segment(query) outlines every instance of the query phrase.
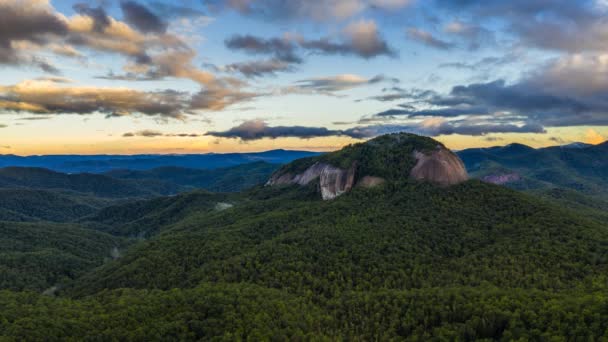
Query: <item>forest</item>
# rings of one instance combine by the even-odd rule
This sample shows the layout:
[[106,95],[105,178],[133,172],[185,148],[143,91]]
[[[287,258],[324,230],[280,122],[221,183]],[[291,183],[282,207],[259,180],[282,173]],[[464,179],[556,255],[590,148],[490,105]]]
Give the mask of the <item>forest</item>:
[[[585,193],[575,193],[578,208],[564,206],[562,201],[476,180],[448,187],[397,177],[413,163],[393,163],[390,142],[383,141],[375,147],[354,145],[340,154],[326,156],[324,161],[357,160],[361,172],[385,164],[388,182],[373,188],[358,187],[332,201],[321,201],[318,180],[305,186],[254,186],[240,192],[189,191],[174,196],[112,200],[93,212],[83,211],[63,223],[6,221],[0,224],[0,341],[92,340],[162,341],[173,340],[330,340],[409,340],[413,341],[474,340],[608,340],[608,223],[600,207],[591,205]],[[413,145],[412,149],[439,147],[424,140],[402,136],[400,143]],[[555,195],[571,196],[571,190],[554,188]],[[141,178],[141,171],[129,177]]]

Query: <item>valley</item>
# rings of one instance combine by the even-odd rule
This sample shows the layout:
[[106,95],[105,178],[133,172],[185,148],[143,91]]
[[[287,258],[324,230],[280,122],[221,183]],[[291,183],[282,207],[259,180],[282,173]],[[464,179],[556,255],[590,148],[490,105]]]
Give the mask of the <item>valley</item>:
[[[278,166],[261,163],[247,164],[215,172],[168,168],[145,171],[111,171],[92,177],[101,185],[81,187],[78,179],[92,175],[64,176],[45,172],[53,181],[39,181],[40,171],[2,178],[6,193],[2,207],[7,213],[0,225],[0,274],[0,315],[0,337],[10,340],[36,340],[51,336],[68,339],[173,340],[211,339],[294,340],[443,340],[587,338],[608,338],[608,225],[600,199],[601,171],[583,165],[591,153],[594,163],[601,163],[605,155],[578,149],[566,154],[523,149],[458,152],[471,176],[482,178],[497,168],[484,169],[484,165],[497,163],[539,187],[522,188],[513,184],[498,185],[474,179],[445,184],[443,175],[462,172],[453,164],[435,164],[426,172],[411,172],[421,162],[416,153],[429,156],[445,147],[432,139],[406,134],[385,136],[329,153]],[[287,173],[296,175],[321,162],[343,171],[353,166],[352,186],[334,198],[323,197],[323,171],[306,182],[265,183]],[[543,169],[552,164],[595,183],[594,192],[571,186],[562,179],[532,178],[536,171],[520,166],[529,152]],[[10,198],[22,197],[21,190],[53,196],[21,205],[31,211],[20,210]],[[171,185],[174,190],[170,196],[138,191],[153,181]],[[369,176],[384,179],[370,186],[357,186]],[[568,158],[580,158],[578,171],[569,169]],[[444,158],[458,158],[446,149]],[[39,189],[36,184],[54,184]]]

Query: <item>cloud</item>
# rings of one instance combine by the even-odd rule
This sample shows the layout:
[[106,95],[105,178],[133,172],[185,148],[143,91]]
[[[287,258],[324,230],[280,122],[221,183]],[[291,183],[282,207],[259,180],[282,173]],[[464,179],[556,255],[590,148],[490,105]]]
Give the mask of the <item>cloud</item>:
[[257,77],[269,75],[274,75],[279,72],[289,72],[295,70],[294,66],[289,63],[275,58],[269,59],[229,64],[223,67],[223,70],[230,72],[238,72],[247,77]]
[[184,104],[185,94],[169,90],[152,92],[145,92],[124,88],[108,88],[65,86],[55,82],[31,80],[32,81],[24,81],[12,86],[0,86],[0,108],[6,111],[42,114],[84,114],[101,113],[111,116],[122,116],[136,113],[175,118],[181,118],[185,109]]
[[73,6],[73,9],[81,15],[87,16],[93,20],[93,29],[97,32],[103,32],[111,23],[110,18],[107,14],[103,7],[100,6],[95,8],[90,7],[90,5],[86,3],[78,3]]
[[460,107],[453,107],[434,109],[392,109],[378,113],[376,116],[391,116],[389,117],[398,116],[419,117],[426,116],[453,117],[464,115],[485,115],[490,114],[489,110],[485,107],[473,107],[468,105],[464,105]]
[[412,27],[407,29],[406,33],[409,38],[413,40],[428,46],[439,49],[443,50],[447,50],[453,48],[455,44],[440,39],[435,37],[429,32],[416,28]]
[[[0,31],[0,64],[19,65],[30,65],[35,66],[47,71],[57,72],[48,62],[39,57],[33,56],[29,53],[31,45],[42,45],[47,44],[57,36],[61,36],[66,34],[68,30],[66,23],[61,17],[55,14],[53,9],[47,2],[30,0],[18,2],[6,1],[0,1],[0,23],[2,23],[2,28]],[[25,42],[30,44],[23,44]]]
[[[418,88],[410,89],[402,89],[404,88],[393,86],[395,87],[385,88],[383,90],[386,94],[379,95],[368,97],[368,99],[384,102],[389,102],[399,100],[408,100],[419,101],[436,95],[436,92],[430,90],[416,89]],[[402,108],[413,109],[415,108],[408,105]]]
[[229,87],[210,87],[200,91],[192,97],[189,104],[189,108],[193,110],[208,110],[217,111],[238,103],[247,102],[264,95],[259,93],[236,90]]
[[512,63],[517,62],[518,56],[511,54],[507,54],[500,57],[486,57],[478,61],[469,63],[465,62],[458,62],[444,63],[439,65],[440,68],[447,68],[462,69],[474,71],[483,70],[489,70]]
[[379,32],[375,22],[367,20],[362,20],[350,24],[343,30],[341,42],[334,42],[328,38],[324,38],[317,40],[300,40],[300,46],[305,49],[314,53],[327,54],[354,55],[363,58],[368,59],[384,55],[392,57],[396,56],[396,52],[382,37]]
[[323,21],[344,20],[352,17],[370,8],[382,10],[388,10],[393,11],[407,6],[413,1],[409,0],[327,0],[321,1],[299,0],[209,0],[206,5],[212,10],[232,9],[244,15],[254,17],[270,20],[284,21],[289,20],[306,20]]
[[337,39],[326,37],[318,39],[309,39],[296,35],[287,35],[281,38],[263,38],[250,35],[235,35],[225,41],[225,45],[232,50],[242,50],[250,54],[272,55],[276,59],[295,64],[302,63],[302,57],[299,56],[298,52],[328,55],[351,55],[366,59],[378,57],[383,55],[393,57],[397,55],[396,51],[386,42],[380,34],[375,22],[367,20],[361,20],[352,23],[344,28]]
[[251,120],[224,131],[214,131],[208,132],[204,135],[222,138],[229,138],[249,141],[267,138],[273,139],[290,137],[304,139],[333,136],[343,136],[358,139],[366,139],[386,134],[402,132],[409,132],[424,135],[433,136],[459,134],[481,136],[492,133],[545,133],[544,129],[538,126],[526,125],[521,126],[506,124],[488,124],[469,122],[450,122],[442,120],[429,120],[408,124],[386,124],[363,126],[342,130],[334,130],[323,127],[283,126],[271,126],[263,120]]
[[522,125],[485,123],[465,122],[459,121],[455,122],[440,120],[431,120],[433,119],[416,123],[406,124],[385,124],[357,127],[343,131],[342,134],[354,138],[363,139],[391,133],[406,132],[429,136],[451,135],[458,134],[463,135],[482,136],[493,133],[545,133],[545,131],[541,126],[535,125]]
[[144,6],[134,1],[121,1],[121,7],[125,17],[125,21],[135,27],[140,31],[146,33],[152,32],[157,33],[165,33],[167,29],[168,24],[159,17]]
[[464,41],[470,50],[475,50],[483,46],[491,45],[496,43],[493,32],[477,24],[466,23],[458,20],[448,23],[444,28],[444,32],[460,38]]
[[517,38],[519,42],[536,48],[573,53],[590,52],[606,52],[605,38],[608,33],[608,22],[605,20],[608,8],[599,5],[599,1],[591,0],[574,1],[568,0],[514,0],[510,1],[494,0],[461,0],[457,1],[449,0],[435,0],[437,6],[454,11],[455,15],[464,14],[474,17],[478,21],[499,21],[506,26],[506,30]]
[[271,38],[267,39],[258,37],[251,35],[235,35],[225,40],[226,47],[233,50],[242,50],[250,54],[255,54],[274,55],[275,59],[291,63],[301,63],[302,59],[296,55],[296,46],[293,41],[287,37],[283,38]]
[[163,17],[176,18],[187,18],[206,17],[206,13],[200,10],[194,8],[165,3],[158,1],[153,1],[149,3],[152,8],[157,15],[161,13]]
[[423,96],[418,96],[414,102],[403,104],[411,107],[396,108],[376,114],[376,117],[394,117],[398,116],[406,118],[427,117],[438,117],[449,118],[475,116],[486,116],[493,120],[511,124],[522,123],[528,127],[540,126],[547,127],[581,126],[590,125],[608,125],[608,100],[605,95],[608,91],[608,55],[572,55],[555,59],[538,69],[530,72],[516,82],[509,83],[503,80],[454,86],[448,94],[442,95],[431,91]]
[[305,139],[320,137],[334,136],[340,134],[340,132],[321,127],[287,126],[269,126],[264,120],[251,120],[229,129],[225,131],[210,131],[204,135],[222,138],[229,138],[240,139],[246,141],[268,138],[272,139],[288,137],[293,137]]
[[371,78],[366,78],[358,75],[350,74],[343,74],[334,76],[313,78],[296,81],[294,85],[283,87],[278,90],[278,94],[284,95],[289,94],[301,94],[308,95],[319,94],[329,96],[338,96],[334,93],[351,89],[362,86],[377,84],[384,82],[389,82],[394,83],[399,82],[399,80],[381,75],[377,75]]
[[125,137],[144,137],[148,138],[161,137],[175,137],[186,138],[201,137],[201,134],[189,133],[167,134],[159,131],[153,130],[140,130],[142,131],[124,133],[122,136]]

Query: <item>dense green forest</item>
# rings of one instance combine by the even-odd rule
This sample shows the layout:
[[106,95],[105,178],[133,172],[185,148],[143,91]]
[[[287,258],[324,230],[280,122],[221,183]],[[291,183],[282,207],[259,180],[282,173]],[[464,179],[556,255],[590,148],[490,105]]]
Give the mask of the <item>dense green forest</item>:
[[111,177],[127,180],[152,181],[160,181],[179,186],[182,190],[203,189],[216,192],[238,192],[243,190],[266,182],[271,174],[277,169],[279,165],[262,162],[255,162],[227,168],[223,168],[208,170],[202,170],[174,167],[166,167],[154,169],[146,171],[116,170],[104,174]]
[[607,267],[608,251],[608,230],[601,224],[505,188],[473,181],[448,189],[408,182],[367,190],[360,189],[331,202],[318,201],[315,188],[257,188],[234,199],[234,207],[222,210],[195,210],[127,251],[123,256],[77,279],[72,285],[58,290],[59,298],[30,293],[3,292],[0,322],[7,337],[33,339],[45,336],[84,338],[151,340],[217,338],[229,340],[240,339],[398,339],[546,339],[553,337],[608,337]]
[[[414,341],[489,340],[570,340],[599,341],[608,338],[608,225],[602,213],[605,203],[586,202],[589,195],[574,190],[552,189],[553,200],[476,180],[446,188],[398,177],[397,170],[406,175],[411,162],[393,165],[390,136],[322,157],[327,161],[354,161],[367,157],[363,167],[387,165],[388,182],[371,189],[357,187],[333,201],[320,201],[317,181],[305,186],[254,187],[239,193],[191,192],[175,196],[136,200],[105,207],[70,224],[26,223],[1,223],[0,340],[135,340],[139,341],[194,340],[410,340]],[[433,141],[400,134],[399,140],[434,148]],[[306,160],[284,167],[297,169]]]
[[128,240],[69,224],[0,222],[0,288],[16,290],[35,290],[40,292],[55,287],[60,287],[98,266],[114,258],[118,258],[120,254],[130,244]]

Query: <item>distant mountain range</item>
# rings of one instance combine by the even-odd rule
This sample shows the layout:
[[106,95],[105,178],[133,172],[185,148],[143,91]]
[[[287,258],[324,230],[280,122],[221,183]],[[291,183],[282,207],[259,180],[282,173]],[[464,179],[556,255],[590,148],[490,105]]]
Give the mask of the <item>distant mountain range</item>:
[[23,167],[38,167],[66,173],[102,173],[118,169],[141,170],[148,170],[161,167],[177,167],[199,169],[212,169],[228,167],[260,161],[275,164],[284,164],[297,159],[318,155],[318,152],[284,150],[280,149],[256,153],[198,154],[168,155],[53,155],[31,156],[0,155],[0,167],[16,166]]
[[589,194],[602,195],[608,187],[608,143],[593,145],[576,143],[567,145],[536,149],[522,144],[515,144],[499,147],[469,149],[458,152],[469,172],[473,176],[492,183],[500,184],[524,190],[560,187],[583,192]]
[[67,174],[41,168],[21,167],[0,168],[0,221],[41,221],[68,222],[93,213],[104,207],[114,204],[121,204],[129,200],[137,200],[161,196],[173,195],[197,189],[202,189],[218,192],[237,192],[264,183],[280,165],[263,162],[256,162],[225,168],[207,170],[172,167],[166,167],[143,171],[129,170],[116,170],[101,174],[82,173],[76,174]]

